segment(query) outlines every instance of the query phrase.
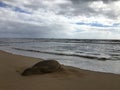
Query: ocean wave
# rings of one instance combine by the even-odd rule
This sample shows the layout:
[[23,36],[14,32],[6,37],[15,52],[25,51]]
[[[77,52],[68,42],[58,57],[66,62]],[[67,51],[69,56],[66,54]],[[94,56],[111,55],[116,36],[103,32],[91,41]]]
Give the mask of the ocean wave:
[[108,57],[103,56],[105,57],[102,56],[92,55],[81,54],[71,53],[60,52],[57,52],[53,51],[55,52],[42,51],[29,49],[16,48],[12,48],[12,49],[25,51],[34,52],[40,53],[51,54],[57,55],[70,56],[79,57],[91,59],[100,60],[102,61],[109,60],[111,59]]

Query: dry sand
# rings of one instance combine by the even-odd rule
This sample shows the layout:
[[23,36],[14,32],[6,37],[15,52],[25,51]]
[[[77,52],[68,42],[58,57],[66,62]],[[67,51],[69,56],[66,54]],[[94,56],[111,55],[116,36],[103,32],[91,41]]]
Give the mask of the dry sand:
[[64,70],[58,72],[41,75],[22,76],[20,74],[23,70],[40,61],[41,59],[34,58],[21,56],[19,55],[15,55],[3,52],[4,51],[0,51],[0,90],[120,90],[120,75],[110,74],[101,73],[84,70],[68,66],[63,66]]

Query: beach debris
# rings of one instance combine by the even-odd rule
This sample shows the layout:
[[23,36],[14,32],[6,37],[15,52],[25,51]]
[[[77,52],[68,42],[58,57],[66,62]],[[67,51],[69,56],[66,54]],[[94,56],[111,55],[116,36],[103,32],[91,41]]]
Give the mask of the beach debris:
[[59,62],[55,60],[43,60],[45,61],[41,61],[32,66],[32,67],[25,69],[21,75],[26,76],[34,74],[39,74],[50,73],[55,72],[59,70],[60,70],[61,66]]

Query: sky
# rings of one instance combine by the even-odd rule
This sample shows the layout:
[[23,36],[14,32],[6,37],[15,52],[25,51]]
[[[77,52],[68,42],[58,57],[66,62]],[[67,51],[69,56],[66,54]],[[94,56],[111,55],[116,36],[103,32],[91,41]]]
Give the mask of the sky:
[[120,39],[120,0],[0,0],[0,38],[61,38],[80,39]]

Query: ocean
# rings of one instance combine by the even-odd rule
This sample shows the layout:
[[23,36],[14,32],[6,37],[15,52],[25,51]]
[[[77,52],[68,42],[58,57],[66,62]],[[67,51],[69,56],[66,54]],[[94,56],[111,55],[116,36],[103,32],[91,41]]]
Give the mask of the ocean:
[[94,71],[101,72],[111,73],[120,74],[120,40],[100,40],[82,39],[59,39],[37,38],[0,38],[0,50],[1,50],[15,54],[20,55],[32,57],[46,59],[44,60],[52,59],[57,60],[62,64],[70,66],[72,66],[83,69],[88,70]]

